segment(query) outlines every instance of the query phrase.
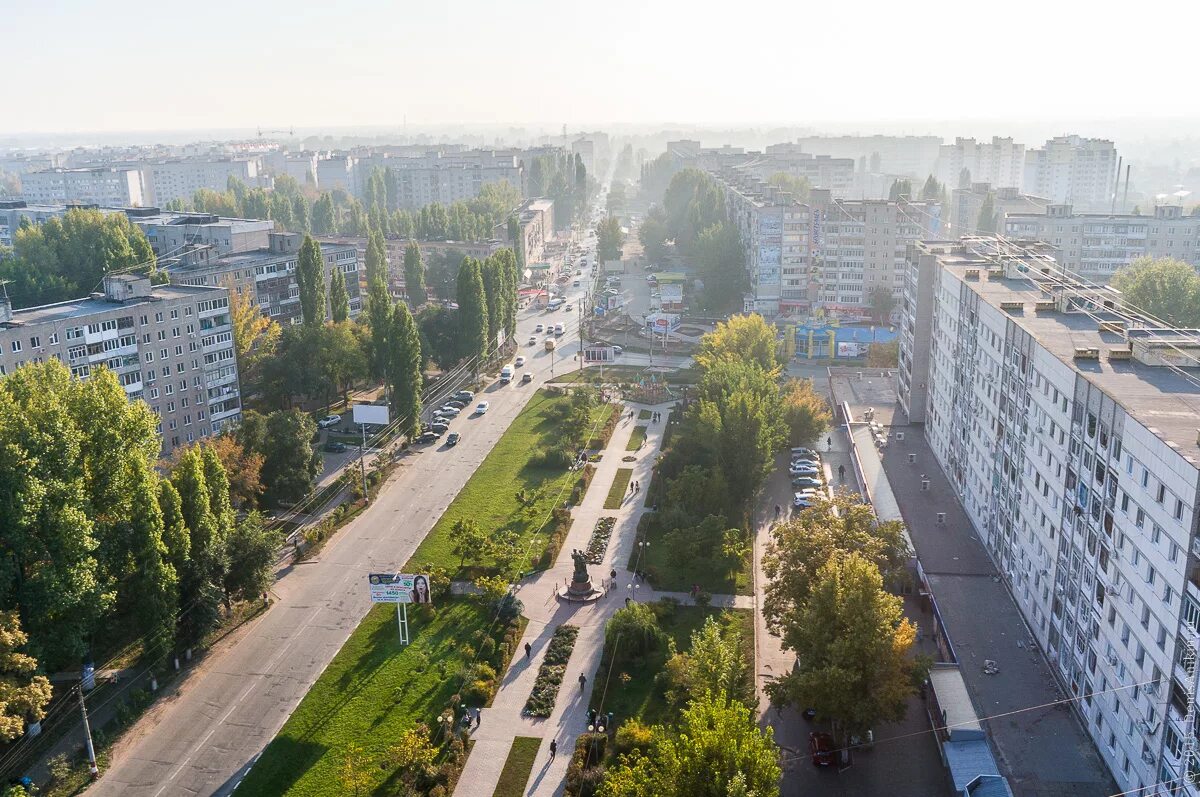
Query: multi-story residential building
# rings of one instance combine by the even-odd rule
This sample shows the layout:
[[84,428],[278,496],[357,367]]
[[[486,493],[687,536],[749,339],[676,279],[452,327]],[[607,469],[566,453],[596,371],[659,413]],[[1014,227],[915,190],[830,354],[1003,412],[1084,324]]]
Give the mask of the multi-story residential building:
[[1091,210],[1101,210],[1109,208],[1115,183],[1118,160],[1113,141],[1069,135],[1049,139],[1042,148],[1026,151],[1023,190],[1034,195],[1046,197],[1056,203],[1065,203]]
[[845,135],[841,136],[811,136],[797,139],[796,144],[805,152],[837,158],[848,158],[862,163],[858,171],[901,175],[922,180],[933,172],[943,140],[936,136],[889,136],[883,135],[861,136]]
[[[63,204],[38,204],[19,199],[0,199],[0,246],[13,246],[13,237],[21,223],[26,220],[35,225],[40,225],[52,218],[62,218],[71,207]],[[120,212],[119,210],[102,208],[101,212]]]
[[[282,323],[298,323],[301,319],[299,288],[295,274],[299,250],[304,237],[297,233],[271,233],[267,248],[231,254],[223,257],[183,261],[168,271],[172,284],[200,286],[221,286],[254,299],[264,315]],[[351,316],[357,315],[362,306],[358,248],[354,244],[322,243],[321,250],[325,263],[326,317],[331,318],[329,303],[329,285],[334,270],[343,271],[349,297]]]
[[357,162],[355,158],[346,154],[332,153],[327,156],[318,159],[316,163],[316,179],[317,187],[322,191],[342,190],[351,193],[356,193],[357,183]]
[[1004,233],[1012,237],[1037,239],[1054,244],[1059,251],[1059,263],[1088,281],[1109,282],[1115,271],[1141,257],[1170,257],[1185,261],[1200,269],[1200,215],[1183,215],[1183,208],[1177,205],[1155,206],[1153,215],[1074,213],[1071,205],[1050,205],[1040,213],[1009,213],[1005,218]]
[[509,152],[496,152],[480,150],[455,153],[437,152],[418,157],[387,158],[379,164],[393,171],[397,189],[397,202],[399,207],[413,209],[434,203],[449,204],[470,199],[477,196],[483,184],[507,182],[520,193],[525,194],[525,169],[520,158]]
[[[1002,233],[1004,229],[1004,220],[1008,214],[1041,213],[1050,203],[1049,199],[1023,194],[1013,187],[997,188],[986,182],[975,182],[966,188],[958,188],[950,191],[949,226],[948,233],[955,235],[969,235],[981,232],[993,232]],[[989,195],[992,199],[994,229],[979,229],[981,211]]]
[[991,142],[978,142],[973,138],[956,138],[955,144],[943,144],[939,149],[936,169],[934,173],[937,180],[949,188],[965,188],[960,179],[965,168],[970,183],[988,183],[999,188],[1021,188],[1025,162],[1025,148],[1023,144],[1015,144],[1012,138],[993,136]]
[[545,260],[547,243],[554,239],[554,201],[547,198],[525,200],[516,210],[520,240],[515,242],[510,237],[507,223],[498,224],[494,231],[495,237],[516,250],[518,246],[526,263],[536,263]]
[[269,247],[269,235],[274,231],[275,223],[271,220],[229,218],[203,213],[161,212],[156,208],[126,209],[131,222],[143,230],[156,255],[170,257],[190,246],[211,246],[219,256]]
[[924,434],[1024,616],[1033,637],[1073,701],[1069,701],[1125,794],[1197,795],[1194,773],[1200,771],[1196,708],[1197,648],[1200,643],[1200,453],[1196,419],[1200,416],[1200,330],[1163,329],[1122,306],[1119,293],[1067,277],[1052,259],[1052,246],[980,237],[912,244],[909,249],[898,385],[900,401],[912,423],[924,423]]
[[194,157],[173,159],[141,165],[147,204],[161,206],[176,200],[190,202],[197,191],[205,189],[221,192],[226,192],[230,178],[235,178],[250,187],[270,188],[270,179],[261,171],[259,158],[227,158]]
[[580,138],[572,142],[571,147],[572,154],[580,156],[588,175],[593,175],[595,170],[595,162],[596,149],[595,142],[590,138]]
[[70,169],[58,168],[27,173],[21,177],[23,198],[34,204],[80,203],[114,207],[130,207],[146,205],[146,193],[141,171],[136,167],[94,167]]
[[770,317],[777,315],[785,305],[798,306],[810,301],[809,286],[812,279],[813,216],[808,206],[799,202],[789,193],[770,185],[735,172],[727,172],[720,176],[725,185],[726,206],[729,217],[738,230],[744,250],[750,288],[744,299],[744,310]]
[[285,175],[294,178],[302,187],[306,184],[317,185],[317,153],[308,151],[290,152],[281,149],[264,154],[264,165],[268,172],[276,176]]
[[103,292],[79,299],[13,311],[6,297],[0,300],[0,374],[53,357],[65,363],[76,377],[87,379],[93,370],[102,366],[113,370],[131,400],[145,400],[158,417],[164,452],[209,435],[240,418],[241,407],[227,291],[223,288],[206,288],[169,285],[152,286],[147,276],[111,275],[104,278]]

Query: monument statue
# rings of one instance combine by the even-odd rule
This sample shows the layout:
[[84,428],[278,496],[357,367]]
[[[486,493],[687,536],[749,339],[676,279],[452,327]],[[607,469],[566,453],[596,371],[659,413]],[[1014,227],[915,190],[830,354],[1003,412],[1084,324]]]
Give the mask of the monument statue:
[[587,569],[586,555],[582,550],[574,549],[571,554],[574,564],[574,571],[571,583],[568,587],[568,593],[574,596],[583,596],[590,595],[595,591],[592,584]]

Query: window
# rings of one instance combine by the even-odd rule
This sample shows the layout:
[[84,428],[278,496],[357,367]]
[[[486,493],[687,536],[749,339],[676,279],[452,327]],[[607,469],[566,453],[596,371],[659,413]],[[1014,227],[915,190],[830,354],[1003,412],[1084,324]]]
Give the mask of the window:
[[37,336],[30,336],[30,344],[31,348],[36,348],[40,347],[40,338]]
[[11,348],[13,353],[18,353],[22,351],[22,345],[20,340],[13,340],[11,343]]

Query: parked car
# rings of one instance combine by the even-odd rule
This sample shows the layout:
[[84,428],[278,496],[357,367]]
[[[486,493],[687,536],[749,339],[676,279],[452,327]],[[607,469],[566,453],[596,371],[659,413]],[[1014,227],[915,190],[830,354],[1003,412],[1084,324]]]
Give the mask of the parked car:
[[620,356],[623,352],[623,347],[614,344],[611,348],[612,348],[614,356]]
[[341,415],[330,415],[323,418],[317,422],[318,428],[323,429],[329,428],[335,426],[341,422]]
[[455,407],[461,410],[466,407],[470,400],[468,399],[452,398],[447,401],[447,405]]
[[449,435],[446,440],[446,446],[451,447],[457,445],[461,438],[461,435],[456,432]]
[[815,466],[803,464],[793,465],[789,470],[790,476],[794,478],[802,476],[807,476],[815,478],[821,473],[820,469]]
[[533,377],[530,372],[525,372],[522,377],[522,383],[525,384],[532,382]]
[[434,432],[431,431],[422,433],[417,439],[418,442],[428,444],[437,441],[440,437],[440,435]]
[[346,444],[340,441],[330,441],[325,444],[324,449],[326,452],[333,453],[341,453],[347,450]]
[[835,765],[835,745],[831,735],[823,732],[810,732],[809,737],[809,746],[811,759],[814,766],[825,767]]
[[477,404],[475,409],[475,413],[480,415],[485,414],[488,410],[490,405],[488,401],[482,401]]
[[451,404],[447,404],[437,410],[442,416],[457,417],[460,413],[462,408]]
[[791,483],[793,487],[821,488],[822,483],[818,478],[806,476],[801,476],[792,479]]
[[565,312],[569,312],[573,310],[573,306],[570,304],[566,304],[563,308]]
[[452,395],[452,398],[460,401],[469,402],[475,394],[471,391],[463,389],[458,391]]
[[796,509],[805,509],[810,508],[815,505],[814,496],[810,495],[807,496],[801,493],[797,493],[794,495],[793,504]]
[[426,431],[433,431],[440,434],[446,432],[449,428],[447,423],[443,421],[434,421],[426,426]]

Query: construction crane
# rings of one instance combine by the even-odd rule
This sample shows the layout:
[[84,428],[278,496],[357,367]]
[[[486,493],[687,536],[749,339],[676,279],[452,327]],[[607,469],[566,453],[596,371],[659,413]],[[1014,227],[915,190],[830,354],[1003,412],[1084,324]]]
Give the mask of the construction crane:
[[271,129],[265,130],[260,127],[257,130],[258,137],[261,138],[269,134],[285,134],[289,136],[295,136],[294,128],[285,129]]

